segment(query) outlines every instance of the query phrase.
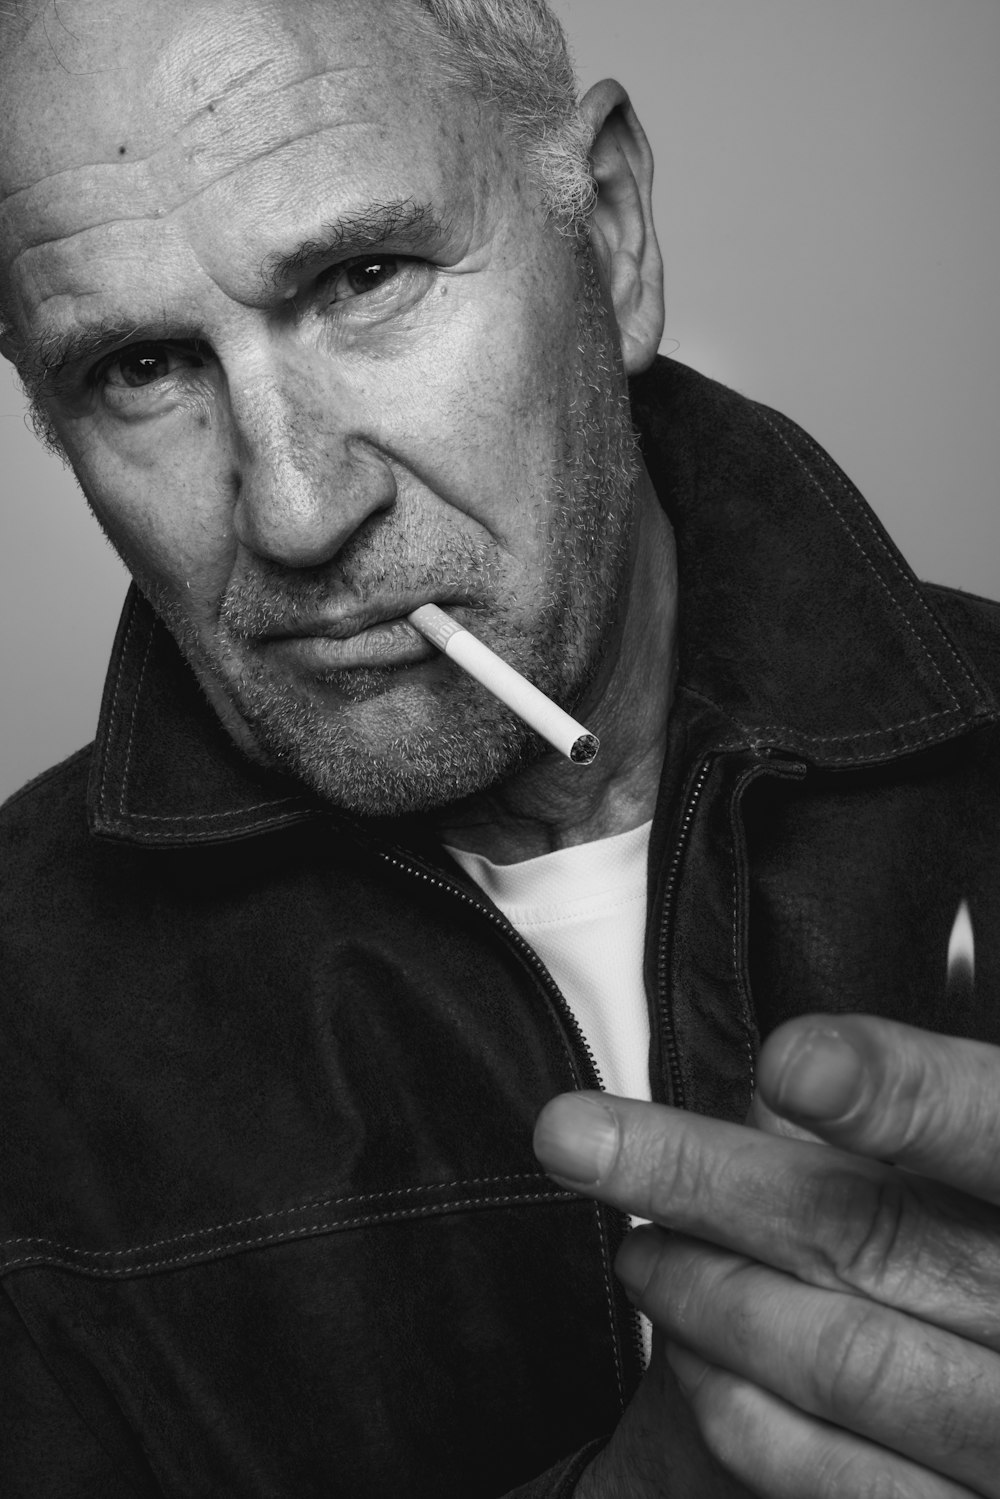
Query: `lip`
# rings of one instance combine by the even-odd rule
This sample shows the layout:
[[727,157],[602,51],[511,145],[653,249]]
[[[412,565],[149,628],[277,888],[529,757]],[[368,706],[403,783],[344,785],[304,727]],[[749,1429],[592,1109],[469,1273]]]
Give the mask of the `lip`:
[[265,631],[257,638],[260,643],[268,644],[285,639],[320,638],[335,640],[347,640],[361,637],[371,630],[390,625],[405,625],[415,636],[420,634],[407,621],[407,616],[422,605],[432,602],[450,613],[469,603],[467,597],[445,596],[383,599],[351,612],[308,615]]
[[261,643],[271,653],[287,658],[301,669],[316,674],[361,667],[398,667],[417,664],[438,657],[439,653],[402,615],[362,622],[357,615],[349,619],[326,620],[300,624],[294,630],[274,632],[262,638]]

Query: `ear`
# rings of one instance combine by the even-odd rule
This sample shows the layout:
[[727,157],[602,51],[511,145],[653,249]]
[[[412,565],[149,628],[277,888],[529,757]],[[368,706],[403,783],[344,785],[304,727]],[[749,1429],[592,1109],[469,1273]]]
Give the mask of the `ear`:
[[589,90],[580,103],[581,110],[592,131],[591,167],[598,194],[590,221],[591,240],[609,288],[619,329],[626,374],[637,374],[651,364],[662,336],[664,319],[663,267],[652,218],[653,159],[649,144],[625,90],[615,80],[604,80]]

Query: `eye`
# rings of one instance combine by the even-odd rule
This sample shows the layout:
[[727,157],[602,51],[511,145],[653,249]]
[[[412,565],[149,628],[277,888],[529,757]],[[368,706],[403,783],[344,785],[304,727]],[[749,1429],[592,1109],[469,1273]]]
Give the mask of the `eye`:
[[329,274],[327,288],[333,302],[341,302],[376,291],[400,274],[403,264],[400,257],[386,256],[369,256],[334,268]]
[[107,387],[136,389],[146,387],[174,373],[180,368],[201,368],[203,361],[195,349],[181,350],[171,345],[157,342],[145,342],[135,344],[117,352],[102,363],[95,372],[95,378]]

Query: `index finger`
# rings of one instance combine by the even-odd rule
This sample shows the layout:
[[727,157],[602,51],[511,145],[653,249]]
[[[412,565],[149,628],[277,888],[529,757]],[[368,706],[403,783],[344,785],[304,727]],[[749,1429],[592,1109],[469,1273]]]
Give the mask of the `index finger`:
[[557,1096],[539,1115],[534,1146],[542,1165],[561,1181],[584,1193],[695,1240],[706,1241],[825,1290],[851,1291],[991,1347],[1000,1344],[1000,1211],[882,1163],[820,1143],[778,1138],[752,1129],[663,1106],[593,1092]]
[[807,1016],[783,1024],[765,1043],[759,1062],[759,1087],[765,1103],[777,1113],[848,1151],[894,1162],[899,1167],[958,1188],[991,1203],[1000,1203],[1000,1048],[981,1042],[949,1037],[867,1015]]

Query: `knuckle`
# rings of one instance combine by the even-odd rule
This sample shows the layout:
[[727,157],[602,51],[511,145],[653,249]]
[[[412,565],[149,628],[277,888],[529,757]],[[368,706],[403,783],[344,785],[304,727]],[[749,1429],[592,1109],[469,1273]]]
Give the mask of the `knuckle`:
[[873,1175],[845,1168],[820,1169],[804,1180],[796,1207],[803,1229],[803,1241],[811,1247],[810,1278],[830,1289],[860,1290],[894,1302],[906,1300],[910,1282],[924,1271],[920,1227],[922,1216],[905,1178],[888,1168]]
[[859,1292],[876,1301],[951,1328],[995,1349],[1000,1343],[1000,1213],[993,1205],[976,1204],[889,1167],[862,1169],[825,1166],[800,1182],[792,1208],[801,1230],[798,1242],[804,1278],[825,1290]]
[[704,1149],[688,1130],[682,1127],[678,1130],[659,1131],[644,1140],[642,1160],[644,1181],[652,1214],[686,1212],[689,1206],[704,1200],[709,1186],[709,1170]]
[[814,1412],[842,1427],[875,1436],[887,1426],[895,1432],[894,1440],[924,1451],[929,1443],[938,1459],[968,1465],[995,1460],[997,1449],[996,1411],[1000,1405],[1000,1362],[983,1351],[973,1354],[961,1340],[859,1299],[841,1308],[823,1327],[818,1336],[811,1395]]
[[900,1326],[879,1308],[859,1300],[851,1300],[830,1316],[819,1331],[813,1378],[817,1412],[840,1425],[856,1428],[860,1414],[869,1423],[892,1397],[893,1390],[898,1384],[900,1362],[904,1355],[900,1347]]

